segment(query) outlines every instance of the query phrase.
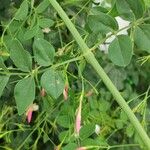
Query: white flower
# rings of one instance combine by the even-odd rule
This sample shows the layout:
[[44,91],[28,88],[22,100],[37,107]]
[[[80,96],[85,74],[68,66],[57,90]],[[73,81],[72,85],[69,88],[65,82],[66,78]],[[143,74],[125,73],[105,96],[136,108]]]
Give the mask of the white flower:
[[43,33],[49,33],[51,30],[49,28],[46,28],[42,29]]
[[39,104],[38,106],[35,102],[32,106],[33,111],[37,111],[39,108]]
[[100,134],[100,127],[97,123],[95,126],[95,132],[96,134]]

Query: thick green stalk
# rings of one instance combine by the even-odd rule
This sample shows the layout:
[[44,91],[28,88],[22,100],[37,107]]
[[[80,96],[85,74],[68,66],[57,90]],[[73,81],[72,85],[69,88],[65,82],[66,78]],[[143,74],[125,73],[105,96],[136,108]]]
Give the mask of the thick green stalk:
[[127,115],[131,122],[134,126],[136,130],[141,138],[143,142],[148,147],[146,148],[150,149],[150,140],[148,136],[138,120],[126,102],[117,89],[112,82],[103,69],[98,62],[93,54],[90,50],[88,46],[87,46],[82,38],[71,21],[70,20],[64,11],[61,7],[56,0],[49,0],[51,4],[56,10],[72,34],[76,41],[80,47],[82,51],[85,55],[85,57],[89,64],[91,64],[100,77],[103,81],[104,83],[110,91],[120,106],[124,111]]

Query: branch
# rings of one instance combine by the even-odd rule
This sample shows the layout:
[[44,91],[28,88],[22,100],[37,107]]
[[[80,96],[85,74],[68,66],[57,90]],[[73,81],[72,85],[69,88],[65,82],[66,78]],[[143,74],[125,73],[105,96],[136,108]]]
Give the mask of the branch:
[[98,74],[99,76],[103,81],[106,86],[112,94],[117,102],[127,115],[133,125],[141,138],[143,142],[148,147],[146,148],[150,149],[150,140],[148,136],[138,120],[126,102],[119,92],[110,79],[105,72],[96,59],[94,55],[90,50],[88,46],[87,46],[82,38],[73,24],[64,11],[56,0],[49,0],[51,4],[56,10],[72,34],[76,41],[80,47],[88,63],[92,65],[94,69]]

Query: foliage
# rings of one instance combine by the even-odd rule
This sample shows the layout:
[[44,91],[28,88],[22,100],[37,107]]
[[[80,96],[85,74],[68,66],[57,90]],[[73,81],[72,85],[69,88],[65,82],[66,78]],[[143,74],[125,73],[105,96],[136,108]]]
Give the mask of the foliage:
[[[0,30],[1,34],[0,49],[0,106],[1,110],[0,115],[0,148],[9,150],[14,149],[51,149],[74,150],[81,146],[94,150],[103,149],[146,149],[139,136],[125,114],[116,103],[111,94],[106,88],[92,68],[84,59],[85,54],[82,54],[79,47],[68,30],[63,21],[51,5],[49,0],[24,0],[20,1],[16,0],[11,1],[7,0],[3,2],[0,0]],[[99,3],[89,0],[60,0],[58,1],[74,24],[85,41],[112,81],[135,113],[148,135],[150,135],[149,102],[149,86],[150,30],[150,4],[149,0],[116,0],[99,2]],[[81,117],[81,127],[79,136],[75,131],[75,122],[81,99],[81,95],[83,95]],[[30,124],[27,123],[26,118],[27,113],[32,103],[39,104],[39,109],[33,113],[33,117]],[[118,16],[129,22],[129,25],[120,30],[116,17]],[[107,40],[112,36],[116,37],[109,44],[108,51],[102,51],[101,44],[107,45]],[[123,29],[127,29],[127,35],[119,34]],[[95,130],[96,124],[101,128],[98,134]],[[67,100],[64,100],[64,94],[67,94]]]

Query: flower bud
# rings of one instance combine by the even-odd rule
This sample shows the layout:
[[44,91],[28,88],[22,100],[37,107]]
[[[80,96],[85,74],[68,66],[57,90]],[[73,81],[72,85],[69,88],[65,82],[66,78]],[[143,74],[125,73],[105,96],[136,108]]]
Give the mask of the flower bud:
[[27,122],[30,123],[32,119],[32,113],[33,113],[32,109],[29,109],[27,113]]
[[51,31],[50,28],[46,28],[42,29],[43,33],[49,33]]
[[68,90],[69,88],[67,83],[64,88],[63,93],[64,100],[67,100],[68,98]]
[[76,118],[75,127],[75,131],[78,136],[79,134],[79,133],[81,126],[81,106],[82,106],[80,101],[80,104],[78,108]]
[[100,132],[100,127],[97,123],[95,126],[95,133],[98,135]]
[[35,103],[33,104],[31,104],[28,108],[26,112],[27,120],[28,123],[30,123],[32,119],[32,117],[33,111],[37,111],[39,108],[39,106]]
[[80,147],[75,150],[86,150],[86,147]]
[[40,93],[41,97],[45,97],[46,93],[45,89],[43,88],[42,88]]

